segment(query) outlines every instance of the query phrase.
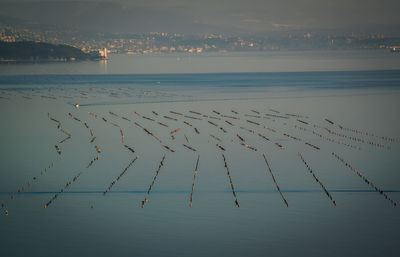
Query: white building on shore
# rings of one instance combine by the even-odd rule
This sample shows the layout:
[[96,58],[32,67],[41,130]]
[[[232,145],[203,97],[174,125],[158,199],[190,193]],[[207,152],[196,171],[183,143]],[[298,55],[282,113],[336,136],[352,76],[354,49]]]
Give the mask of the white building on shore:
[[102,58],[103,59],[107,60],[108,59],[107,54],[107,48],[102,49],[104,50],[99,50],[99,53]]

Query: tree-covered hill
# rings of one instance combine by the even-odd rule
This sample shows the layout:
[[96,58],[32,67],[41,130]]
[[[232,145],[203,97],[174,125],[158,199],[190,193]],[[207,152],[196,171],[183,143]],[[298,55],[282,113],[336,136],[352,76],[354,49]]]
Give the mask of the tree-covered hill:
[[27,41],[23,42],[0,42],[0,60],[34,61],[64,60],[68,61],[71,60],[83,60],[94,59],[93,55],[84,52],[77,48],[71,46],[65,45],[57,45],[46,43]]

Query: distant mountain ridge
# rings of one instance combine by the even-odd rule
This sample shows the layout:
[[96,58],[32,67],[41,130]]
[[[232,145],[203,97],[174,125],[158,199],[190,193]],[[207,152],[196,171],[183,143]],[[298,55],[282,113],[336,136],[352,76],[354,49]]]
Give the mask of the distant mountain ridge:
[[0,42],[0,60],[5,61],[69,61],[82,60],[99,59],[99,56],[92,54],[86,53],[77,48],[71,46],[65,45],[56,45],[48,43],[37,42],[27,41],[22,42]]
[[205,0],[201,1],[193,0],[137,0],[133,1],[119,0],[0,0],[0,16],[9,16],[5,20],[6,24],[15,25],[15,23],[28,23],[31,27],[56,26],[89,32],[110,33],[134,33],[161,32],[185,34],[229,34],[266,33],[277,31],[301,30],[306,33],[310,31],[325,29],[346,30],[351,32],[384,33],[387,37],[399,36],[400,17],[398,13],[400,6],[400,0],[385,0],[384,4],[379,1],[369,1],[321,0],[317,1],[305,0],[227,0],[221,1]]

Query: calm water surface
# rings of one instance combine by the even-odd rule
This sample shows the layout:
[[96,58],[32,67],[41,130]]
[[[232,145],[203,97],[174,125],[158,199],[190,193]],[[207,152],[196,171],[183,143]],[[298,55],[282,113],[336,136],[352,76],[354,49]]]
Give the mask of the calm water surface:
[[[263,57],[234,55],[223,57],[168,57],[116,56],[105,67],[100,63],[16,65],[0,66],[0,92],[0,161],[0,202],[7,205],[9,215],[0,214],[0,256],[296,256],[359,256],[396,255],[400,226],[399,209],[348,168],[333,157],[332,151],[340,155],[395,201],[400,201],[400,177],[399,172],[400,132],[400,71],[392,69],[398,60],[384,52],[346,57],[339,51],[339,57],[327,52],[325,58],[319,54],[306,58],[304,53],[267,54]],[[229,180],[217,142],[226,148],[225,154],[240,205],[236,208]],[[337,203],[335,207],[298,156],[299,151],[307,161],[315,174]],[[282,65],[290,71],[298,71],[297,65],[283,65],[294,58],[300,67],[302,58],[309,60],[312,66],[301,66],[313,72],[282,73]],[[290,207],[284,204],[262,157],[265,152],[277,182]],[[140,156],[104,197],[103,193],[136,155]],[[168,155],[149,196],[146,194],[164,153]],[[193,207],[189,207],[194,170],[198,152],[200,159],[193,198]],[[170,152],[133,122],[146,128],[176,151]],[[59,144],[66,137],[47,114],[60,122],[62,128],[71,134],[71,139]],[[69,182],[70,186],[45,209],[44,205]],[[365,64],[372,60],[389,62],[387,67],[380,63],[381,70]],[[146,71],[155,73],[218,72],[211,74],[141,74]],[[124,143],[137,150],[134,155],[122,145],[120,127],[124,134]],[[207,60],[220,61],[219,70],[206,66]],[[333,64],[337,58],[347,59],[341,63],[348,68],[341,69]],[[242,145],[236,134],[240,134],[254,151]],[[174,114],[170,111],[203,118],[196,120]],[[167,64],[178,58],[191,65]],[[343,130],[340,126],[357,129],[370,134]],[[259,64],[275,64],[279,68],[260,68]],[[96,140],[91,144],[92,137],[84,122],[92,129]],[[188,111],[195,111],[221,120],[203,117]],[[97,154],[100,158],[88,169],[88,164]],[[173,139],[169,133],[177,128],[182,128]],[[262,73],[223,73],[239,71],[258,71]],[[143,67],[129,58],[141,58]],[[146,196],[150,201],[141,209],[141,203]],[[142,116],[154,119],[169,126],[165,127]],[[183,144],[192,146],[197,152],[189,151]],[[61,155],[54,149],[57,143],[61,149]],[[240,117],[239,121],[220,115]],[[319,150],[308,146],[305,142],[318,146]],[[242,66],[226,60],[239,60]],[[94,145],[101,147],[101,154],[97,153]],[[320,69],[314,69],[319,62],[324,63]],[[75,103],[81,104],[79,109],[73,108]],[[361,68],[353,63],[365,63]],[[265,73],[261,71],[280,71],[276,73]],[[53,166],[41,174],[53,161]],[[274,143],[285,146],[284,151]],[[223,140],[218,142],[210,134]],[[162,117],[175,117],[177,121]],[[335,135],[327,131],[341,132]],[[270,59],[281,59],[282,63]],[[267,137],[269,142],[257,134]],[[333,72],[327,70],[347,70]]]
[[59,63],[17,64],[0,64],[0,74],[8,75],[15,74],[124,74],[195,73],[220,73],[243,72],[292,72],[315,71],[376,70],[385,70],[398,69],[400,66],[400,55],[384,49],[385,50],[329,51],[293,51],[271,52],[212,54],[202,54],[198,55],[194,54],[144,55],[110,55],[110,60],[106,62],[81,62]]

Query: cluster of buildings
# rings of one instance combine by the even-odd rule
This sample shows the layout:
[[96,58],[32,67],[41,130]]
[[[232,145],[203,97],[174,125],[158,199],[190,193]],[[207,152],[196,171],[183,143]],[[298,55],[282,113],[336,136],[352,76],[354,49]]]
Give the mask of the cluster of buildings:
[[283,32],[265,35],[232,36],[220,34],[198,35],[186,35],[174,33],[154,32],[136,34],[108,33],[94,33],[90,34],[73,31],[46,30],[34,31],[27,29],[18,29],[8,26],[2,26],[0,23],[0,41],[10,42],[23,41],[46,42],[56,44],[67,44],[78,48],[87,53],[98,52],[99,55],[104,57],[108,53],[141,54],[175,53],[231,52],[262,51],[295,50],[366,49],[381,49],[379,48],[391,49],[395,46],[400,45],[400,38],[387,38],[381,33],[368,34],[364,33],[355,33],[338,35],[332,34],[312,32]]

